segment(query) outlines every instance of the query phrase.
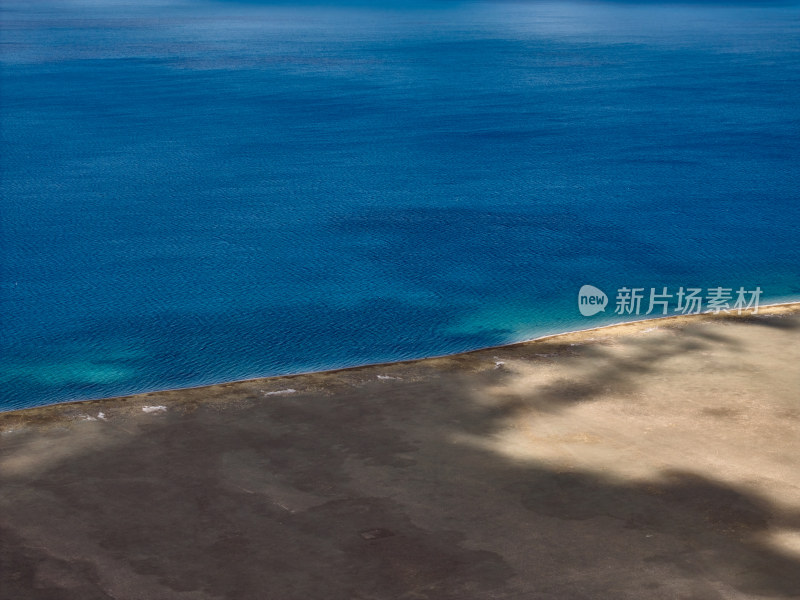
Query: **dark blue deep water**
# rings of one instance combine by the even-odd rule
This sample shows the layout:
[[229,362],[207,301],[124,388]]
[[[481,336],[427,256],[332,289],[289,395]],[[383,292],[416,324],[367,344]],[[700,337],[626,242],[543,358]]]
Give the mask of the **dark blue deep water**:
[[577,288],[590,283],[612,295],[619,287],[762,287],[762,303],[800,298],[800,13],[798,4],[708,4],[432,1],[385,4],[314,5],[156,0],[3,0],[2,7],[2,220],[0,224],[0,409],[454,352],[613,321],[612,310],[587,319],[577,311]]

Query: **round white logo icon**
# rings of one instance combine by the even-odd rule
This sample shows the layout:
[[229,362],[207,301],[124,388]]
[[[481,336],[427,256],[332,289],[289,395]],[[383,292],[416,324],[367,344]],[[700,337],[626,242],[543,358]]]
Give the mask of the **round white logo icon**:
[[580,311],[583,316],[591,316],[601,311],[605,311],[608,301],[606,294],[601,290],[594,286],[590,285],[583,285],[580,289],[578,296],[578,306]]

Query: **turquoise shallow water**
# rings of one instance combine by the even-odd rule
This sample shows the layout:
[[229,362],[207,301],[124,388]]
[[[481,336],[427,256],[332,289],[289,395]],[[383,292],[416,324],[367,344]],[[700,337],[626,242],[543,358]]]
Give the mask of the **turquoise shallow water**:
[[761,287],[763,302],[800,298],[800,175],[800,10],[797,5],[438,2],[346,6],[216,2],[11,2],[2,6],[2,202],[0,280],[0,409],[448,353],[633,318],[610,311],[586,318],[578,312],[577,289],[591,283],[613,296],[620,287]]

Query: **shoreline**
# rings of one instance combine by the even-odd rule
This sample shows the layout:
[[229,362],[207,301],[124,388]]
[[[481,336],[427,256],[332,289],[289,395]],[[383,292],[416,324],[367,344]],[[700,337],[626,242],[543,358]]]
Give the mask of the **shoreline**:
[[797,598],[800,593],[800,470],[796,469],[800,448],[800,302],[760,309],[758,315],[684,315],[611,325],[447,356],[41,407],[0,414],[0,586],[15,598],[143,598],[208,600],[231,595],[247,600],[273,596],[288,600],[417,597],[430,599],[573,598],[670,600],[676,598]]
[[[300,378],[351,372],[364,369],[373,369],[416,364],[422,362],[456,358],[481,353],[526,346],[531,344],[562,341],[575,336],[583,337],[594,332],[612,332],[623,335],[628,330],[635,331],[643,328],[652,323],[663,323],[669,326],[684,324],[717,321],[742,320],[757,318],[765,315],[800,312],[800,300],[763,305],[758,307],[758,312],[754,315],[752,309],[743,310],[741,314],[733,313],[699,313],[662,316],[621,322],[582,329],[566,331],[545,335],[525,340],[478,348],[455,353],[425,356],[425,357],[373,363],[366,363],[350,366],[327,369],[304,371],[288,374],[247,378],[193,386],[160,389],[117,396],[68,401],[9,410],[0,410],[0,426],[11,417],[32,411],[47,411],[62,408],[66,409],[98,403],[125,402],[139,398],[235,386],[259,382],[264,383]],[[587,342],[593,340],[590,338],[582,341]]]

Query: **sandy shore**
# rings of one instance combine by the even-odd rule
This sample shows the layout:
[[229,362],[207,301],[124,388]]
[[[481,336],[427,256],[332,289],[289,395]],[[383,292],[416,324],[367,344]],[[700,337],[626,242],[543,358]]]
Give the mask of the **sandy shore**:
[[441,358],[269,379],[0,413],[0,596],[4,599],[347,599],[682,599],[799,598],[800,588],[800,304],[767,308],[756,316],[733,317],[704,315],[640,322]]

